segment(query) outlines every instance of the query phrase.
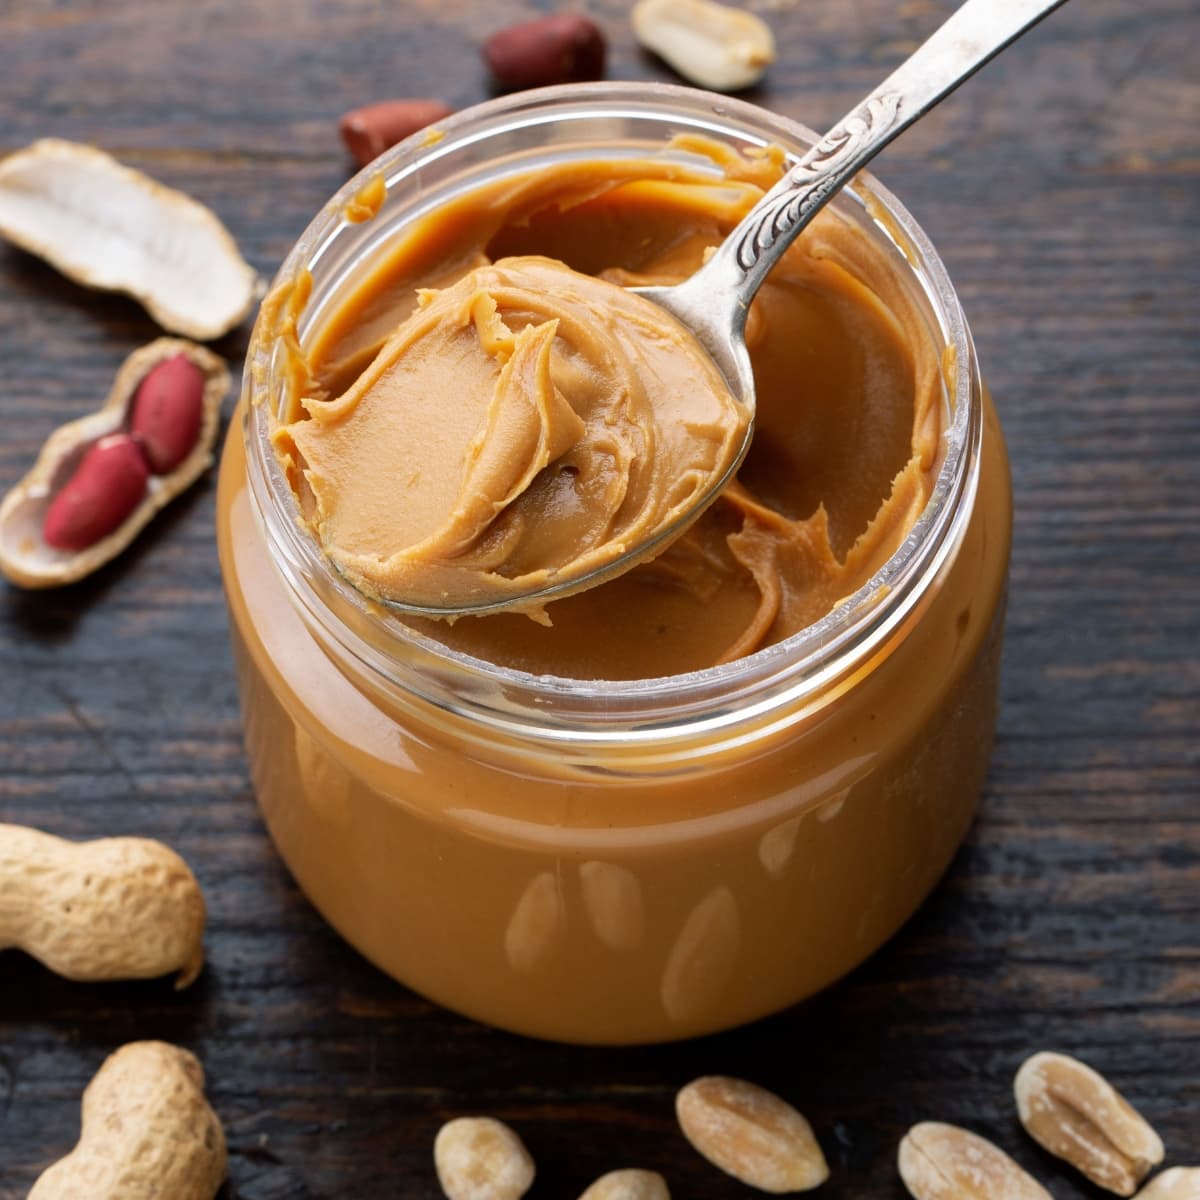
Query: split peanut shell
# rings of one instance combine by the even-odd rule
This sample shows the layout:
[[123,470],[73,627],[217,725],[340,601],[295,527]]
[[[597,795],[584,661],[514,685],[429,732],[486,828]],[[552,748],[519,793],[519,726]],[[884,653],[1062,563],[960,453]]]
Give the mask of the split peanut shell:
[[194,199],[120,163],[97,147],[58,139],[42,139],[0,161],[0,235],[45,260],[73,280],[94,289],[127,293],[141,302],[152,317],[167,330],[204,341],[219,337],[245,319],[256,297],[258,282],[255,271],[244,261],[231,235],[214,213]]
[[[230,387],[230,376],[222,359],[205,348],[180,339],[161,338],[133,352],[119,368],[107,400],[100,410],[58,428],[47,440],[32,468],[0,503],[0,572],[18,586],[35,589],[66,585],[82,579],[121,553],[159,510],[188,487],[212,464],[222,402]],[[46,541],[43,530],[47,513],[55,497],[69,483],[87,452],[105,438],[125,430],[138,386],[157,365],[180,355],[199,368],[204,378],[200,427],[192,448],[167,475],[149,475],[143,498],[115,530],[81,550],[60,549]]]
[[172,1200],[213,1200],[227,1172],[228,1150],[220,1121],[204,1095],[204,1073],[194,1054],[164,1042],[144,1041],[126,1044],[107,1058],[83,1093],[81,1135],[73,1151],[40,1174],[26,1200],[132,1200],[155,1197]]
[[535,1176],[534,1163],[519,1136],[503,1122],[489,1117],[461,1117],[447,1122],[437,1133],[434,1145],[435,1169],[444,1195],[450,1200],[519,1200],[531,1186]]

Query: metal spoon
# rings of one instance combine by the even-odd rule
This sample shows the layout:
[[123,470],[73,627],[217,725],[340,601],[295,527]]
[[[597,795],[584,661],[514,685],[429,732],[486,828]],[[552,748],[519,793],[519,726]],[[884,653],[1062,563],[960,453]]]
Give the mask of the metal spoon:
[[1066,0],[967,0],[924,44],[814,145],[750,211],[719,246],[706,264],[684,282],[670,287],[644,287],[631,289],[665,308],[691,331],[725,376],[735,398],[747,409],[748,418],[744,440],[732,465],[681,517],[604,565],[580,576],[558,579],[518,598],[437,609],[391,601],[392,608],[440,617],[476,614],[549,601],[622,573],[683,532],[716,497],[737,471],[752,441],[756,405],[755,386],[744,334],[750,302],[774,265],[817,213],[870,159],[1000,51]]

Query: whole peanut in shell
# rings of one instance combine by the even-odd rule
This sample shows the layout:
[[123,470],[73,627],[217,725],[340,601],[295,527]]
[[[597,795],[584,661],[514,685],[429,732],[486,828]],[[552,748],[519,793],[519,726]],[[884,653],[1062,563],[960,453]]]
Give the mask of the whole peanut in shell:
[[202,1068],[191,1053],[166,1043],[147,1041],[128,1044],[109,1056],[85,1090],[82,1103],[82,1126],[79,1140],[72,1152],[41,1174],[27,1200],[213,1200],[227,1169],[227,1148],[220,1122],[204,1097]]
[[0,824],[0,949],[20,948],[58,974],[77,982],[154,978],[177,971],[176,988],[184,988],[196,978],[203,964],[202,941],[206,915],[203,897],[196,879],[180,856],[160,842],[138,838],[115,838],[75,843],[23,826]]

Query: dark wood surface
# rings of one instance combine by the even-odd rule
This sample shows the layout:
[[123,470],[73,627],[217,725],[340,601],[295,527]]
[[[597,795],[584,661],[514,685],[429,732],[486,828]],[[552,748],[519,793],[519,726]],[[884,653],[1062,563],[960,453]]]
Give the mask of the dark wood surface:
[[[174,504],[117,563],[72,589],[29,595],[0,585],[0,817],[78,838],[131,832],[164,838],[193,863],[211,904],[207,969],[196,987],[177,996],[166,982],[82,987],[59,980],[16,951],[0,954],[0,1200],[15,1200],[77,1138],[79,1094],[106,1054],[131,1038],[170,1038],[198,1052],[232,1149],[226,1200],[438,1196],[430,1148],[439,1123],[462,1112],[489,1112],[517,1126],[540,1166],[531,1198],[573,1197],[600,1172],[633,1162],[662,1170],[678,1198],[750,1195],[697,1158],[674,1127],[673,1092],[698,1073],[735,1073],[776,1089],[809,1114],[834,1171],[821,1196],[862,1200],[902,1196],[894,1164],[898,1139],[919,1118],[960,1122],[992,1138],[1040,1176],[1060,1200],[1101,1195],[1028,1141],[1013,1115],[1011,1076],[1027,1053],[1051,1046],[1075,1053],[1105,1072],[1162,1132],[1172,1163],[1200,1163],[1200,761],[1200,14],[1193,0],[1076,0],[1051,18],[882,157],[877,168],[931,234],[958,285],[1011,443],[1017,507],[1000,729],[981,813],[947,878],[907,928],[848,980],[806,1005],[736,1032],[680,1045],[602,1052],[532,1042],[486,1029],[427,1004],[362,961],[310,908],[272,851],[248,787],[213,534],[213,478]],[[476,49],[484,34],[535,10],[512,0],[327,0],[323,4],[281,0],[8,0],[0,5],[0,152],[49,134],[93,142],[214,206],[257,268],[269,275],[320,204],[350,172],[335,129],[341,111],[384,96],[434,94],[462,106],[489,94]],[[16,482],[52,428],[97,406],[123,356],[158,332],[136,303],[84,292],[35,259],[0,244],[0,489]],[[819,127],[832,122],[948,13],[950,0],[786,0],[769,11],[782,57],[753,99]],[[610,78],[671,78],[632,44],[623,2],[599,0],[590,7],[612,36]],[[245,349],[245,328],[215,346],[237,366]]]

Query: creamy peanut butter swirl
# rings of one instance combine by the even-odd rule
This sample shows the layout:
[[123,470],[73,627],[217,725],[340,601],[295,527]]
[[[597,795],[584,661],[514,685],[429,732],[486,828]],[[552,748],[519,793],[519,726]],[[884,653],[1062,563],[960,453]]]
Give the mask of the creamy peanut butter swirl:
[[543,257],[522,256],[475,269],[449,288],[422,290],[417,310],[397,328],[362,375],[336,399],[305,401],[305,417],[275,432],[280,452],[303,466],[309,521],[336,566],[361,589],[381,598],[437,604],[501,600],[565,578],[576,578],[651,539],[689,509],[730,467],[744,435],[746,416],[718,371],[688,332],[659,307],[623,289]]
[[[674,145],[711,160],[694,171],[671,157],[583,161],[495,181],[455,199],[409,228],[307,337],[295,365],[296,398],[275,429],[275,444],[305,519],[337,568],[373,595],[412,587],[415,573],[433,587],[525,588],[529,579],[607,553],[689,498],[737,450],[742,419],[706,358],[697,361],[671,318],[620,289],[633,285],[687,278],[783,169],[779,152],[743,156],[713,142],[688,137]],[[821,214],[774,269],[751,307],[746,335],[758,393],[755,438],[736,478],[684,536],[621,576],[547,605],[541,623],[521,613],[411,624],[458,651],[535,673],[578,678],[630,679],[672,675],[728,661],[777,642],[819,619],[867,582],[901,543],[928,500],[940,461],[943,422],[942,343],[931,335],[898,256],[892,261],[856,226],[833,210]],[[302,288],[273,302],[280,313],[303,305]]]

